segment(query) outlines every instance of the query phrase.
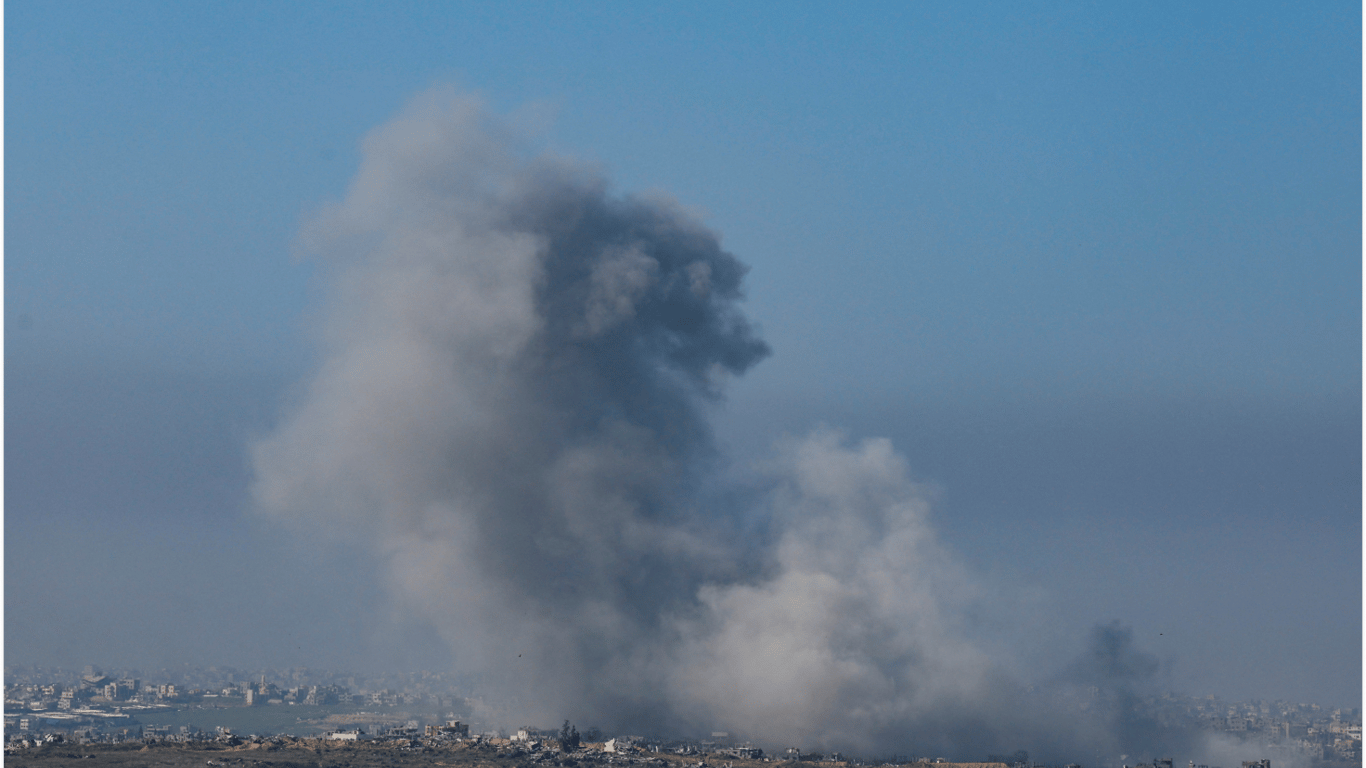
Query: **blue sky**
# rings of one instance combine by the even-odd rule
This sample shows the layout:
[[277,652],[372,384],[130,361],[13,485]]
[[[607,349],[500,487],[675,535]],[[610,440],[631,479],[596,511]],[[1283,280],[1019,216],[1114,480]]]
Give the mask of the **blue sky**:
[[[309,365],[319,286],[294,245],[299,223],[347,189],[364,135],[433,83],[454,83],[477,93],[524,129],[527,153],[548,151],[596,162],[620,191],[664,191],[697,210],[749,267],[747,308],[775,353],[733,386],[713,417],[718,440],[738,463],[761,455],[776,436],[828,423],[858,436],[889,435],[934,493],[943,538],[989,578],[1029,584],[1051,618],[1042,631],[1062,650],[1079,647],[1090,624],[1121,619],[1189,692],[1359,702],[1361,627],[1361,13],[1357,4],[1189,3],[671,3],[655,9],[631,3],[27,3],[6,4],[6,659],[116,664],[42,607],[52,602],[110,617],[115,605],[157,631],[160,659],[240,652],[164,617],[165,604],[250,606],[258,586],[290,581],[275,607],[305,602],[337,584],[308,581],[298,553],[270,555],[270,530],[246,512],[246,440],[266,429]],[[117,629],[106,642],[133,662],[145,646],[134,629]],[[251,653],[292,664],[290,644],[265,639]],[[167,577],[152,552],[192,574],[148,593]],[[340,665],[360,651],[330,649]]]

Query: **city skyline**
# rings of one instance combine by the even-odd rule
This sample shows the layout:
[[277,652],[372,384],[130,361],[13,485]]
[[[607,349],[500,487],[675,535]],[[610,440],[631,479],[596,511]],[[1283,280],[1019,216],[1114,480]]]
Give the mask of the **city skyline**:
[[[88,665],[81,672],[6,667],[6,750],[21,753],[60,735],[83,743],[144,741],[152,744],[230,742],[281,737],[392,741],[397,747],[425,733],[429,747],[501,742],[526,749],[556,749],[557,729],[518,721],[504,702],[483,698],[478,682],[435,672],[368,676],[346,671],[299,668],[287,669],[185,668],[174,670],[117,670]],[[1164,762],[1154,758],[1152,768],[1172,768],[1190,754],[1219,768],[1220,762],[1252,768],[1268,758],[1280,766],[1354,764],[1360,761],[1360,708],[1330,710],[1311,703],[1223,701],[1215,697],[1191,698],[1167,693],[1142,697],[1136,706],[1168,732],[1199,731],[1218,742],[1213,749],[1158,738],[1136,750],[1168,755]],[[632,736],[582,723],[582,747],[592,750],[659,753],[760,760],[851,761],[856,764],[983,761],[1023,768],[1061,764],[1127,768],[1136,761],[1133,754],[1058,754],[1032,757],[1022,749],[1009,754],[956,753],[948,757],[829,753],[821,743],[755,743],[748,734],[714,730],[691,732],[663,725],[662,729]],[[558,735],[566,736],[571,724],[566,720]]]

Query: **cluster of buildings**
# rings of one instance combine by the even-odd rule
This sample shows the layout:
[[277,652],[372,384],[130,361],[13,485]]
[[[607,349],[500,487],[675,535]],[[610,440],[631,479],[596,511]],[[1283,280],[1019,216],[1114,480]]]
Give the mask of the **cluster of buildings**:
[[1314,760],[1360,764],[1362,760],[1361,739],[1361,710],[1357,708],[1345,709],[1327,709],[1316,704],[1294,703],[1277,701],[1227,702],[1213,696],[1197,698],[1168,694],[1145,701],[1147,710],[1164,726],[1194,728],[1199,730],[1217,732],[1240,739],[1253,740],[1294,750]]
[[170,706],[192,704],[211,704],[259,706],[283,705],[428,706],[436,708],[459,706],[464,698],[453,693],[440,674],[426,674],[367,678],[299,668],[245,674],[229,668],[202,670],[162,670],[158,676],[164,680],[155,684],[144,684],[136,674],[113,677],[90,665],[80,675],[59,669],[6,670],[5,690],[5,711],[24,709],[31,711],[74,711],[82,708],[116,706],[127,710],[141,706]]
[[[160,670],[147,675],[131,671],[110,675],[91,665],[79,673],[60,669],[6,668],[4,717],[6,742],[38,743],[56,738],[90,741],[236,739],[227,727],[206,732],[190,727],[156,725],[159,713],[199,709],[219,712],[231,708],[310,706],[372,710],[369,715],[347,715],[350,726],[312,734],[331,741],[409,740],[435,743],[474,740],[511,749],[534,750],[549,749],[560,733],[527,727],[508,734],[489,727],[507,719],[472,695],[479,681],[428,672],[370,677],[303,668],[245,672],[230,668]],[[1361,711],[1282,702],[1226,702],[1215,697],[1195,698],[1169,694],[1138,701],[1143,716],[1167,728],[1217,732],[1252,743],[1276,746],[1282,755],[1292,753],[1329,765],[1361,766]],[[719,732],[693,742],[662,742],[627,736],[607,738],[591,728],[582,739],[609,754],[661,751],[739,760],[765,759],[764,751]],[[779,760],[844,761],[840,755],[804,754],[794,748],[767,758]],[[401,720],[399,710],[436,715],[425,720]],[[1124,768],[1172,768],[1171,760],[1156,760],[1151,764]],[[989,760],[1013,764],[1012,759],[994,757]],[[1242,768],[1271,768],[1253,763]]]

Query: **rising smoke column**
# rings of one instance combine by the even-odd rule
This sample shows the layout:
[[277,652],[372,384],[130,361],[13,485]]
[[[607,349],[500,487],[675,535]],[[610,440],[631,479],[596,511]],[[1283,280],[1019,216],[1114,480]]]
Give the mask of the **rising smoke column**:
[[[612,196],[598,173],[568,160],[523,155],[508,129],[469,97],[438,88],[366,139],[362,166],[346,197],[307,226],[303,236],[330,288],[320,364],[300,403],[253,452],[256,504],[266,513],[308,531],[336,533],[375,548],[396,604],[435,626],[463,668],[485,672],[525,722],[554,723],[563,719],[637,731],[729,728],[767,744],[964,755],[1014,748],[1033,724],[1020,714],[1016,688],[958,631],[969,580],[935,540],[921,495],[886,440],[850,446],[834,431],[786,442],[763,476],[771,490],[759,511],[698,500],[714,454],[702,407],[769,351],[738,309],[745,267],[699,222],[667,198]],[[756,513],[768,521],[762,538],[737,535]]]
[[610,198],[601,177],[566,160],[518,158],[513,143],[472,98],[437,90],[367,139],[363,165],[345,200],[312,223],[304,236],[334,281],[323,362],[301,407],[255,451],[256,496],[264,510],[292,519],[342,528],[373,542],[389,565],[395,596],[434,622],[467,665],[504,670],[532,683],[548,718],[570,707],[649,713],[661,704],[642,684],[665,667],[657,657],[661,618],[708,580],[729,576],[737,553],[682,501],[711,444],[697,402],[714,397],[724,376],[742,373],[768,351],[736,308],[744,266],[719,246],[718,238],[666,199]]

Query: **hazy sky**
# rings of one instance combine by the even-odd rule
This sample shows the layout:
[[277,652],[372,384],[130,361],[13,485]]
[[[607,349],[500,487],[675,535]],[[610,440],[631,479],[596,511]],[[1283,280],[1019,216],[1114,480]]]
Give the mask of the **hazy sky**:
[[313,369],[325,287],[317,262],[299,257],[299,228],[344,195],[361,162],[361,140],[434,84],[475,92],[521,134],[525,154],[551,153],[594,164],[616,192],[666,193],[694,212],[749,269],[743,308],[772,350],[708,412],[719,446],[739,472],[781,437],[825,425],[857,438],[888,436],[931,498],[930,519],[948,549],[1017,612],[999,618],[998,639],[1042,678],[1082,651],[1090,626],[1119,619],[1163,666],[1163,684],[1186,693],[1359,705],[1361,693],[1361,13],[1358,3],[673,3],[119,3],[8,2],[5,17],[5,662],[116,666],[180,662],[375,667],[441,663],[441,636],[418,618],[393,612],[365,549],[295,540],[249,509],[249,443],[273,430]]

